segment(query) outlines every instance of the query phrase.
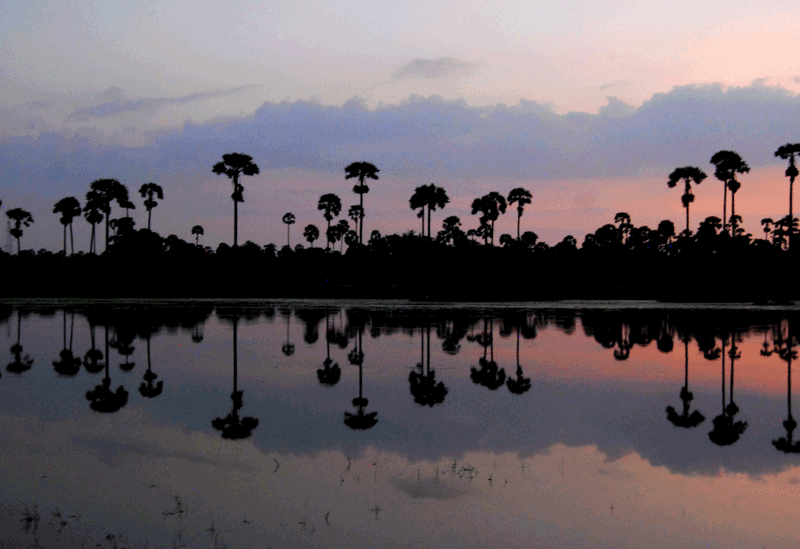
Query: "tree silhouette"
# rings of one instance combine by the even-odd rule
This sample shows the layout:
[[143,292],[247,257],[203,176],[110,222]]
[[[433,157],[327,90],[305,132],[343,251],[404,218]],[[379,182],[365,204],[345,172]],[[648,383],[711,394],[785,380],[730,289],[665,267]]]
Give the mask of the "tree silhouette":
[[63,247],[66,256],[66,228],[69,224],[70,232],[71,254],[74,254],[73,221],[75,217],[79,217],[82,212],[80,204],[76,198],[69,196],[58,201],[54,206],[53,213],[61,214],[60,222],[64,227]]
[[747,422],[738,421],[734,421],[735,415],[740,411],[733,399],[734,373],[735,359],[741,356],[736,345],[736,333],[734,332],[731,337],[732,346],[728,354],[731,359],[731,369],[730,396],[728,404],[725,403],[725,365],[724,356],[725,339],[723,336],[722,369],[722,413],[713,419],[713,429],[708,435],[710,440],[717,445],[724,446],[730,445],[736,442],[744,432],[747,426]]
[[304,229],[303,235],[305,239],[309,242],[311,248],[313,248],[313,243],[319,238],[320,234],[319,230],[314,224],[308,224]]
[[204,235],[204,231],[203,227],[199,225],[194,225],[191,230],[191,234],[196,236],[196,246],[199,246],[199,236]]
[[295,351],[295,346],[290,340],[290,330],[291,310],[287,308],[282,308],[281,311],[282,315],[286,318],[286,341],[283,345],[281,349],[282,353],[286,356],[292,356]]
[[20,239],[23,234],[22,226],[27,227],[34,221],[30,213],[20,208],[15,208],[6,212],[7,217],[14,222],[14,227],[10,230],[11,235],[15,237],[18,243],[18,250],[17,254],[19,255],[20,251]]
[[347,216],[352,220],[357,231],[358,230],[360,221],[364,218],[363,208],[358,205],[353,205],[349,208]]
[[331,387],[337,384],[341,377],[341,370],[338,364],[333,361],[330,356],[330,344],[332,340],[335,340],[336,334],[331,328],[330,323],[330,312],[325,310],[326,333],[325,337],[326,341],[326,358],[323,363],[323,368],[317,370],[317,374],[318,380],[321,385]]
[[467,237],[461,228],[461,220],[456,216],[449,216],[443,220],[442,230],[437,235],[437,242],[447,245],[458,245],[464,242]]
[[158,205],[156,198],[163,201],[163,189],[157,184],[151,182],[142,185],[139,190],[141,197],[146,199],[144,203],[148,213],[148,222],[147,229],[151,231],[151,217],[152,209]]
[[83,365],[87,372],[94,374],[98,373],[103,370],[103,365],[98,363],[103,357],[103,353],[98,349],[96,349],[95,326],[91,317],[89,320],[91,348],[84,354]]
[[800,441],[793,441],[793,431],[797,428],[797,423],[794,419],[791,410],[791,370],[792,360],[798,358],[798,352],[794,348],[794,335],[791,330],[788,330],[788,337],[778,342],[773,349],[769,349],[769,345],[765,339],[764,348],[761,352],[761,356],[769,356],[774,353],[777,353],[781,359],[787,362],[787,419],[783,421],[783,425],[786,431],[786,437],[782,437],[772,441],[772,445],[778,450],[785,453],[800,453]]
[[[418,371],[412,370],[409,375],[410,390],[416,404],[432,407],[443,402],[445,397],[448,393],[447,389],[441,381],[437,383],[435,377],[435,371],[430,368],[430,325],[427,325],[425,330],[420,329],[420,361],[416,366]],[[424,341],[427,333],[427,362],[425,359],[425,345]]]
[[86,400],[90,401],[90,408],[94,411],[102,413],[114,413],[118,411],[127,404],[129,394],[121,384],[115,392],[111,390],[111,382],[109,370],[108,350],[109,348],[108,327],[105,325],[105,376],[100,385],[98,385],[92,390],[87,391],[86,396]]
[[21,340],[21,321],[22,311],[18,306],[17,311],[17,334],[16,343],[10,347],[10,351],[14,356],[14,360],[6,366],[6,370],[13,374],[20,375],[32,368],[34,360],[29,354],[24,354],[24,349],[20,342]]
[[735,224],[732,219],[735,214],[735,194],[741,186],[736,179],[736,174],[748,173],[750,171],[748,166],[736,152],[723,150],[717,152],[711,157],[710,162],[716,166],[715,177],[724,183],[725,189],[723,219],[723,225],[727,225],[726,216],[726,203],[727,189],[730,189],[732,198],[731,203],[731,214],[733,234],[735,234]]
[[238,248],[238,203],[244,202],[243,194],[244,188],[239,182],[240,175],[252,176],[260,173],[259,168],[256,164],[252,162],[252,157],[248,155],[239,153],[230,153],[228,154],[223,154],[223,160],[215,164],[212,169],[212,172],[218,175],[225,174],[232,182],[233,188],[233,192],[231,196],[234,204],[234,239],[233,246]]
[[91,224],[91,235],[90,240],[89,253],[96,253],[96,225],[102,221],[104,217],[100,209],[99,203],[93,199],[89,199],[83,209],[85,219]]
[[[479,358],[479,362],[480,370],[471,366],[470,375],[472,381],[491,390],[495,390],[504,385],[506,380],[506,375],[503,368],[498,369],[498,365],[493,359],[493,317],[488,320],[484,317],[483,329],[483,333],[477,336],[476,340],[484,349],[483,357]],[[491,349],[489,358],[487,358],[487,349]]]
[[289,212],[289,213],[284,214],[283,219],[282,217],[282,222],[287,225],[287,246],[291,247],[290,244],[290,226],[295,223],[295,218],[294,214]]
[[518,215],[517,226],[517,240],[520,241],[520,222],[523,214],[524,206],[531,203],[532,196],[530,192],[523,188],[519,187],[511,190],[507,199],[509,206],[517,202],[517,211]]
[[[792,144],[788,143],[781,146],[774,153],[775,156],[785,160],[789,159],[789,165],[785,172],[785,176],[790,178],[789,209],[789,216],[791,220],[793,217],[793,183],[798,174],[798,170],[795,163],[795,157],[800,155],[800,143]],[[791,247],[792,234],[790,232],[789,241],[789,246]]]
[[523,376],[523,372],[519,358],[520,337],[519,328],[519,323],[516,326],[516,377],[514,378],[509,376],[506,381],[507,389],[513,394],[521,395],[531,389],[531,383],[530,379]]
[[87,208],[90,204],[96,209],[102,212],[105,216],[105,233],[106,251],[108,250],[109,240],[109,226],[112,201],[116,201],[120,205],[129,200],[127,188],[116,179],[99,179],[92,182],[86,196]]
[[149,330],[145,336],[146,342],[147,369],[143,376],[143,381],[139,387],[139,393],[146,398],[154,398],[162,393],[163,389],[163,381],[158,381],[158,383],[154,385],[154,381],[158,378],[158,375],[152,371],[151,362],[151,348],[150,344],[151,334]]
[[237,344],[238,336],[237,332],[238,318],[235,313],[231,319],[233,328],[233,392],[231,393],[232,407],[232,411],[224,418],[215,418],[212,422],[213,428],[221,432],[222,438],[231,440],[244,439],[250,437],[253,430],[259,425],[259,419],[252,417],[239,418],[239,411],[243,406],[243,391],[238,390],[238,363]]
[[667,406],[666,411],[668,420],[677,427],[686,428],[692,428],[697,426],[704,421],[705,417],[700,412],[695,410],[689,415],[690,403],[693,399],[693,394],[689,391],[688,384],[688,347],[689,337],[687,333],[684,337],[685,355],[685,380],[684,385],[680,392],[680,398],[683,404],[682,412],[680,416],[672,406]]
[[345,179],[358,178],[359,184],[353,187],[353,192],[360,195],[361,218],[361,222],[358,227],[359,231],[359,244],[363,243],[363,219],[364,215],[363,200],[363,195],[369,191],[369,187],[363,183],[366,178],[377,180],[379,179],[377,174],[380,170],[374,165],[368,162],[361,161],[352,163],[345,167],[346,174]]
[[344,423],[353,430],[366,430],[375,426],[378,421],[377,416],[378,412],[365,413],[364,409],[369,403],[368,399],[363,397],[363,365],[359,363],[359,397],[352,399],[352,405],[358,408],[355,414],[348,412],[344,412]]
[[[446,191],[432,183],[430,184],[417,187],[409,202],[411,209],[421,208],[423,213],[426,206],[428,210],[427,215],[428,237],[431,237],[431,212],[439,208],[443,208],[449,201]],[[424,217],[423,219],[423,237],[424,235]]]
[[482,227],[491,223],[490,229],[484,229],[484,238],[486,241],[487,235],[491,240],[491,245],[493,245],[494,223],[501,213],[505,213],[507,204],[504,197],[495,191],[493,191],[485,195],[472,201],[472,216],[478,213],[482,214],[480,221]]
[[700,184],[707,176],[703,171],[695,167],[688,166],[676,169],[669,175],[668,188],[674,188],[680,180],[683,180],[685,187],[681,200],[683,205],[686,209],[686,229],[688,235],[689,230],[689,204],[695,200],[691,190],[691,183]]
[[615,216],[614,221],[618,226],[619,231],[621,236],[621,240],[623,244],[627,244],[628,239],[633,228],[630,215],[625,212],[618,212]]
[[74,329],[74,311],[71,311],[71,318],[69,344],[67,344],[66,325],[67,324],[66,317],[67,309],[63,308],[63,320],[62,349],[59,355],[59,359],[53,362],[54,368],[59,376],[70,377],[74,377],[79,372],[81,364],[81,359],[73,354],[72,348]]
[[324,211],[323,215],[327,222],[328,227],[326,233],[328,244],[327,248],[330,249],[332,240],[331,235],[331,221],[340,214],[342,207],[340,198],[336,194],[329,193],[321,196],[318,203],[318,210]]

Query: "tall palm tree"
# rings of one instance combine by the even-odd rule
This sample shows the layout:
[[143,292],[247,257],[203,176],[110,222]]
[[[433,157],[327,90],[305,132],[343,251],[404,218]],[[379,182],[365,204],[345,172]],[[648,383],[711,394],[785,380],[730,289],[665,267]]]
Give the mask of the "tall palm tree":
[[304,229],[303,235],[305,239],[309,242],[311,248],[313,248],[313,242],[319,238],[320,234],[319,230],[314,224],[308,224]]
[[162,187],[154,183],[151,182],[144,184],[140,187],[139,192],[142,198],[146,198],[144,204],[148,212],[148,224],[147,229],[151,231],[151,217],[152,209],[156,207],[158,203],[155,199],[163,200],[163,191]]
[[87,207],[90,203],[105,215],[105,223],[106,251],[108,250],[109,238],[109,226],[112,201],[117,201],[118,205],[130,200],[129,199],[127,188],[116,179],[99,179],[92,182],[86,196]]
[[409,200],[409,204],[411,209],[421,208],[421,212],[423,221],[422,230],[422,234],[424,237],[424,207],[428,209],[427,215],[428,237],[432,237],[431,228],[431,212],[439,208],[443,208],[449,202],[449,198],[446,192],[446,190],[432,183],[428,185],[423,185],[415,188],[415,192]]
[[353,222],[356,230],[358,230],[359,222],[363,220],[364,216],[363,209],[360,205],[351,205],[348,211],[348,216]]
[[234,247],[238,247],[238,202],[244,202],[243,194],[244,188],[239,182],[239,177],[242,175],[252,176],[260,173],[259,168],[256,164],[252,162],[252,157],[248,155],[237,153],[231,153],[227,154],[223,154],[223,160],[215,164],[212,169],[212,172],[218,175],[224,174],[232,181],[233,187],[233,192],[231,196],[234,203]]
[[14,222],[14,228],[11,229],[10,233],[17,239],[18,245],[18,256],[20,252],[20,239],[23,234],[22,226],[27,227],[34,221],[30,213],[20,208],[15,208],[6,212],[7,217]]
[[282,217],[282,222],[287,225],[287,246],[290,247],[290,226],[295,223],[295,218],[294,214],[289,212],[289,213],[284,214],[283,219]]
[[83,209],[85,220],[90,223],[92,227],[90,241],[89,253],[96,253],[96,225],[104,219],[98,202],[92,199],[89,199]]
[[750,170],[748,166],[737,153],[732,151],[723,150],[717,152],[711,157],[710,162],[716,166],[715,177],[724,183],[725,187],[725,193],[723,207],[723,227],[726,223],[726,203],[727,189],[731,190],[732,199],[731,202],[732,234],[735,234],[735,220],[732,219],[735,214],[735,192],[739,189],[741,185],[736,179],[736,174],[748,173]]
[[[784,175],[790,178],[789,209],[789,217],[792,218],[793,214],[793,183],[798,174],[798,170],[795,163],[795,157],[800,155],[800,143],[791,144],[787,143],[787,144],[780,146],[774,154],[775,156],[785,160],[789,159],[789,165]],[[790,233],[789,241],[789,245],[791,248],[791,235]]]
[[71,253],[74,254],[73,221],[74,218],[80,216],[82,211],[79,201],[76,198],[69,196],[58,201],[54,206],[53,213],[60,213],[62,217],[61,217],[60,221],[64,227],[64,252],[66,256],[66,228],[69,224],[70,231]]
[[517,240],[520,241],[520,223],[524,208],[524,206],[531,203],[532,197],[531,193],[523,188],[519,187],[511,190],[507,199],[509,205],[517,203],[518,220],[517,223]]
[[667,183],[669,188],[674,188],[680,180],[683,180],[685,185],[684,193],[682,197],[682,203],[686,210],[686,230],[688,235],[689,229],[689,204],[695,200],[691,190],[691,183],[700,184],[707,176],[702,170],[696,167],[686,166],[688,167],[677,168],[669,175],[669,179]]
[[196,236],[196,246],[200,245],[199,244],[199,236],[204,235],[204,231],[203,227],[199,225],[194,225],[191,230],[191,234]]
[[377,174],[380,170],[374,165],[368,162],[361,161],[352,163],[345,167],[346,176],[345,179],[358,178],[360,184],[353,187],[353,192],[360,195],[361,217],[361,222],[359,225],[359,244],[363,243],[363,219],[364,215],[363,202],[363,195],[369,191],[369,187],[363,183],[365,178],[377,180],[379,179]]
[[328,250],[331,246],[331,236],[330,238],[331,221],[340,214],[342,207],[341,200],[337,195],[330,193],[321,196],[318,203],[318,210],[324,211],[323,215],[327,222],[328,227],[326,233],[328,244]]
[[491,240],[491,245],[493,245],[494,223],[500,215],[505,213],[507,205],[504,197],[497,192],[493,191],[485,195],[472,201],[472,215],[479,213],[483,214],[480,219],[482,225],[491,223],[491,229],[489,233]]

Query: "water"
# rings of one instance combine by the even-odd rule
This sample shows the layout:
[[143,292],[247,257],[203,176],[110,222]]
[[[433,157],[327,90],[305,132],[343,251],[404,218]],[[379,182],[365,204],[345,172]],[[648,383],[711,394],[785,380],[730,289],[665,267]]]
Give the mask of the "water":
[[[788,370],[797,350],[798,311],[734,306],[715,309],[636,303],[550,306],[413,306],[397,303],[240,303],[186,305],[160,302],[128,306],[112,303],[10,306],[0,309],[0,348],[5,353],[0,392],[0,547],[295,547],[782,547],[797,547],[800,541],[794,522],[800,500],[798,454],[787,453]],[[681,397],[688,365],[689,407],[685,415]],[[82,361],[71,364],[66,349]]]

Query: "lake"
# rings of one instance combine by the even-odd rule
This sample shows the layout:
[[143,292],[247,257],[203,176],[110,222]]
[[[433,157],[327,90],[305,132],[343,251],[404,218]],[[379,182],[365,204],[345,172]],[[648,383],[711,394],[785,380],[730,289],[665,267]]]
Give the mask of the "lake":
[[113,301],[3,305],[0,309],[0,537],[0,547],[41,547],[352,548],[800,547],[800,446],[793,440],[791,365],[797,361],[800,309],[738,306],[666,306],[654,303],[579,303],[450,305],[367,302],[140,302],[129,305]]

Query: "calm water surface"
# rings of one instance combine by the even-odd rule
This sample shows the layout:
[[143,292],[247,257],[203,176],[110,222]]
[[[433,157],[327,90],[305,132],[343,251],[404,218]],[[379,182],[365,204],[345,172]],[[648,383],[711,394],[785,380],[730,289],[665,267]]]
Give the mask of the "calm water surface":
[[794,442],[790,371],[797,354],[800,310],[615,308],[614,304],[591,309],[381,306],[377,304],[269,304],[243,306],[81,305],[65,308],[30,306],[0,307],[0,514],[0,547],[231,547],[477,548],[488,547],[800,547],[800,447]]

